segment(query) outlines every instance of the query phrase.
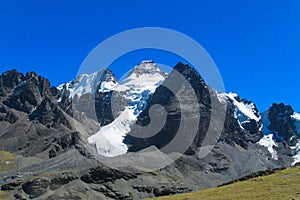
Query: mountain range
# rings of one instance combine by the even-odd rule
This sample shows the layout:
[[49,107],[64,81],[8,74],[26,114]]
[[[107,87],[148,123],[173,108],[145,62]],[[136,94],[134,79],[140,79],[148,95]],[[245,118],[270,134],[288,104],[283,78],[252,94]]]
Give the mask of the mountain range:
[[[153,61],[147,60],[134,67],[122,80],[118,81],[114,74],[109,68],[90,74],[83,74],[70,81],[55,87],[45,78],[34,72],[23,74],[14,69],[0,74],[0,151],[15,154],[12,169],[0,171],[0,181],[1,189],[14,199],[137,199],[175,194],[213,187],[235,180],[256,172],[294,165],[300,161],[300,114],[294,111],[292,106],[274,102],[267,111],[259,111],[254,102],[243,98],[235,93],[222,93],[211,88],[193,67],[179,62],[169,74],[162,72]],[[159,152],[142,163],[142,168],[138,162],[136,166],[122,160],[133,155],[142,155],[137,152]],[[212,144],[209,152],[203,154],[203,148],[208,144]],[[175,159],[170,162],[164,163],[170,157]],[[4,162],[0,166],[8,164]]]

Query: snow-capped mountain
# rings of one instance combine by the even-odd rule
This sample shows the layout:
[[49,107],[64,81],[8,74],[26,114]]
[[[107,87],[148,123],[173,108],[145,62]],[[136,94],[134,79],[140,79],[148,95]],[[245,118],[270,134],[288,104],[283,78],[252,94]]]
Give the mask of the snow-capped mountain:
[[[160,70],[156,64],[151,61],[144,61],[132,69],[123,80],[119,83],[111,70],[107,69],[88,75],[84,74],[79,76],[74,80],[62,85],[58,87],[63,95],[67,96],[72,99],[76,96],[75,103],[82,105],[87,111],[81,109],[76,107],[76,109],[84,113],[89,113],[88,109],[96,109],[97,117],[101,127],[99,131],[87,139],[89,143],[95,145],[98,153],[102,155],[110,157],[125,154],[128,150],[128,146],[125,142],[124,139],[131,130],[131,127],[136,121],[141,112],[147,107],[148,99],[166,78],[166,74]],[[238,94],[230,92],[231,93],[217,93],[217,97],[222,104],[230,102],[234,107],[233,115],[241,129],[249,133],[245,138],[253,138],[257,138],[257,144],[266,148],[269,152],[272,159],[278,160],[278,148],[282,148],[280,144],[287,140],[290,150],[294,152],[293,155],[294,163],[300,161],[300,139],[298,141],[300,129],[300,114],[294,112],[290,107],[279,104],[278,106],[273,105],[269,110],[260,114],[255,104],[248,100],[241,98]],[[122,99],[117,101],[120,107],[117,113],[112,113],[112,106],[113,98],[118,98]],[[257,135],[258,132],[264,132],[264,137]],[[95,102],[91,100],[91,95],[95,95]],[[88,108],[86,104],[87,101],[91,104]]]
[[101,126],[111,123],[114,119],[112,113],[110,99],[111,101],[111,89],[118,85],[118,81],[113,73],[110,69],[107,68],[91,74],[84,74],[80,75],[73,80],[66,83],[62,84],[57,87],[62,95],[58,100],[59,105],[64,108],[68,108],[69,113],[78,115],[78,112],[73,113],[72,109],[73,110],[79,111],[80,115],[85,115],[94,120],[99,122]]
[[122,143],[126,134],[130,132],[130,126],[136,121],[137,117],[143,110],[146,106],[148,98],[155,90],[165,79],[165,75],[158,67],[153,61],[143,61],[142,63],[134,67],[134,68],[123,81],[111,88],[110,91],[114,92],[118,92],[121,96],[127,100],[127,104],[124,109],[119,114],[112,123],[102,127],[96,134],[88,138],[88,142],[95,145],[99,154],[109,157],[120,155],[126,153],[128,148],[126,144]]
[[117,80],[112,71],[108,69],[105,69],[91,74],[85,74],[79,75],[76,79],[66,83],[62,84],[57,87],[60,91],[64,88],[66,88],[69,92],[70,93],[69,97],[73,99],[76,94],[78,98],[83,95],[88,93],[93,94],[99,90],[98,92],[105,92],[110,90],[117,85]]
[[[70,82],[59,87],[52,87],[49,81],[33,72],[24,75],[15,70],[8,71],[0,75],[0,149],[15,154],[18,165],[16,170],[1,172],[0,185],[2,190],[20,198],[57,199],[61,198],[98,199],[126,199],[131,198],[138,199],[214,187],[260,171],[290,166],[300,161],[300,147],[299,134],[300,114],[295,112],[291,107],[283,104],[273,104],[269,110],[259,115],[254,104],[233,94],[218,94],[209,87],[193,67],[179,62],[167,77],[150,61],[145,61],[133,69],[123,81],[117,82],[111,71],[107,70],[89,75],[83,75]],[[200,115],[199,126],[194,123],[186,124],[184,135],[192,128],[197,128],[197,133],[187,151],[171,165],[150,173],[139,171],[146,169],[139,166],[126,167],[126,171],[111,168],[99,163],[94,155],[98,153],[105,156],[114,156],[130,152],[135,152],[154,145],[164,156],[177,151],[176,145],[169,149],[164,149],[177,134],[182,117],[189,120]],[[163,107],[167,116],[162,128],[151,130],[154,134],[150,137],[138,134],[144,131],[143,127],[148,125],[152,118],[150,110],[157,103]],[[215,145],[206,157],[199,158],[200,147],[206,135],[220,130],[222,131]],[[185,78],[196,93],[197,103],[191,105],[191,93],[177,80],[175,70]],[[223,112],[226,103],[226,120],[215,118],[211,119],[211,102],[215,102],[218,113]],[[116,105],[110,103],[115,97],[120,108],[119,112],[112,116],[110,109]],[[98,121],[88,114],[90,109],[99,112]],[[178,90],[173,92],[166,87],[166,83],[175,84]],[[186,137],[179,137],[178,144],[185,143]],[[130,189],[130,193],[124,192],[124,183]],[[213,123],[212,132],[206,130]],[[67,193],[60,193],[65,188],[69,189]],[[197,111],[194,105],[200,105]],[[264,125],[261,132],[261,120]],[[182,115],[183,111],[190,111]],[[135,122],[138,126],[131,126]]]
[[263,131],[264,136],[256,143],[266,148],[270,154],[272,159],[277,160],[279,159],[278,151],[284,151],[279,149],[281,148],[284,149],[286,144],[291,151],[290,153],[293,155],[293,165],[300,161],[300,114],[295,112],[294,111],[291,106],[287,106],[283,104],[273,104],[267,111],[260,113],[254,103],[245,99],[240,98],[237,94],[231,92],[227,94],[223,93],[218,93],[218,97],[221,103],[225,103],[228,98],[233,104],[235,108],[234,115],[242,129],[255,133],[258,131]]
[[[148,100],[146,108],[140,113],[136,122],[139,126],[132,129],[130,134],[126,135],[124,142],[129,146],[128,152],[135,152],[154,146],[159,149],[164,153],[179,152],[183,153],[185,151],[189,154],[194,154],[197,148],[203,140],[203,136],[207,130],[207,123],[199,124],[198,127],[196,122],[208,122],[211,115],[210,108],[211,100],[208,86],[197,71],[192,67],[179,62],[173,69],[166,78],[163,84],[158,87]],[[151,109],[157,105],[162,106],[165,113],[164,120],[162,126],[155,123],[155,119],[160,118],[151,116]],[[173,147],[169,148],[167,146],[177,134],[181,124],[185,127],[184,138],[181,138]],[[157,127],[152,127],[153,135],[148,137],[148,130],[143,128],[146,127],[150,124],[156,124],[154,125],[163,127],[153,131]],[[198,135],[194,137],[190,135],[194,133],[192,126],[196,127]],[[180,145],[180,143],[186,143],[192,146],[184,148],[184,145]],[[189,87],[183,83],[182,78],[188,81]],[[162,115],[161,109],[158,109],[156,113],[160,116]],[[172,91],[168,86],[175,86]],[[191,88],[195,93],[191,93]]]
[[277,150],[280,146],[280,144],[283,144],[292,150],[291,154],[293,154],[293,158],[294,160],[292,164],[293,165],[300,161],[300,114],[295,112],[294,111],[291,106],[285,105],[282,103],[280,104],[274,104],[266,111],[261,114],[262,118],[263,126],[263,132],[265,135],[259,142],[260,145],[267,147],[269,151],[274,159],[278,159]]
[[259,131],[262,131],[263,127],[263,126],[259,112],[255,104],[252,102],[248,100],[241,98],[238,94],[231,92],[227,94],[225,93],[218,93],[217,95],[219,99],[219,101],[223,103],[223,104],[226,103],[226,100],[230,100],[234,106],[235,110],[234,111],[234,116],[237,120],[241,128],[250,132],[251,133],[255,133]]
[[[245,99],[240,98],[237,93],[230,93],[226,96],[230,99],[231,99],[235,107],[235,116],[239,123],[241,127],[242,128],[247,129],[248,125],[254,122],[257,123],[258,126],[256,127],[260,132],[262,129],[261,117],[257,108],[254,103]],[[252,132],[258,132],[256,130]]]

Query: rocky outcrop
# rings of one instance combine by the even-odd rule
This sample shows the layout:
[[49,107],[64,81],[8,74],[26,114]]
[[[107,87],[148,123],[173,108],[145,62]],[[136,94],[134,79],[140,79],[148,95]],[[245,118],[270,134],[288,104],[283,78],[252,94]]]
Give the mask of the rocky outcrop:
[[0,121],[5,121],[11,124],[15,123],[18,119],[18,116],[14,113],[16,112],[14,112],[6,107],[7,106],[1,105],[0,106]]
[[57,103],[52,102],[50,98],[49,97],[45,97],[44,99],[29,116],[30,121],[31,120],[36,120],[49,128],[51,127],[54,128],[58,128],[60,124],[61,124],[70,129],[72,129],[71,123],[68,120],[63,113],[63,112],[60,108]]
[[[49,81],[34,72],[26,73],[26,76],[14,70],[3,73],[0,77],[1,87],[4,92],[0,101],[0,122],[2,129],[0,132],[0,149],[12,151],[27,157],[38,155],[43,158],[53,158],[71,149],[75,149],[83,155],[88,155],[79,132],[73,131],[74,127],[73,120],[70,115],[72,109],[68,110],[67,105],[71,103],[66,95],[54,87],[50,87]],[[59,101],[60,98],[64,101]],[[64,104],[59,103],[64,102]]]
[[[147,174],[132,172],[130,173],[112,169],[104,166],[99,166],[88,170],[69,172],[44,174],[41,176],[5,184],[1,185],[1,190],[8,191],[12,193],[15,196],[26,199],[28,198],[33,199],[80,199],[93,198],[126,200],[141,199],[147,197],[155,197],[192,191],[190,188],[178,181],[161,181],[167,178],[163,175],[158,175],[157,173]],[[150,179],[149,186],[143,182]],[[120,183],[126,183],[126,185],[120,185]]]
[[11,94],[3,103],[7,106],[9,107],[29,114],[41,101],[42,100],[38,89],[34,83],[30,82],[26,82],[16,88],[15,87],[14,93]]
[[38,197],[47,192],[49,186],[49,182],[48,180],[40,179],[35,179],[37,180],[30,181],[23,184],[22,187],[23,190],[31,199],[34,198]]
[[20,73],[16,70],[9,70],[11,71],[4,72],[4,73],[0,75],[0,97],[3,97],[12,90],[18,85],[25,80],[25,79],[24,75]]
[[50,89],[50,84],[48,80],[38,75],[34,72],[28,72],[25,77],[21,74],[16,71],[11,71],[13,72],[8,72],[8,75],[3,74],[2,80],[10,78],[12,79],[5,84],[3,84],[6,90],[13,89],[13,91],[3,103],[7,106],[15,109],[29,114],[42,100],[44,97],[48,96],[50,92],[49,87]]
[[290,105],[286,105],[282,103],[278,104],[274,103],[269,110],[269,114],[268,112],[270,124],[267,128],[273,133],[274,137],[277,142],[281,142],[285,141],[290,145],[294,146],[297,142],[298,137],[297,134],[295,124],[295,120],[291,117],[294,113],[293,109]]
[[81,177],[81,180],[89,184],[93,183],[98,184],[103,184],[109,182],[110,182],[114,183],[117,179],[121,179],[128,180],[137,178],[137,175],[133,173],[128,173],[113,169],[101,166],[94,169],[91,169],[91,170],[88,174]]
[[253,129],[249,128],[250,129],[241,129],[239,124],[237,120],[234,115],[235,111],[235,108],[231,101],[228,100],[227,103],[226,119],[225,120],[223,131],[219,139],[220,140],[232,145],[237,144],[241,146],[246,149],[248,148],[248,144],[249,142],[254,143],[258,142],[263,136],[263,133],[259,131],[253,132],[253,130],[257,128],[257,122],[252,122],[254,127],[256,127]]
[[61,136],[62,137],[57,137],[53,138],[51,143],[51,147],[49,151],[49,158],[52,158],[64,153],[65,152],[73,148],[75,148],[80,154],[84,156],[88,156],[89,154],[89,153],[85,148],[81,141],[80,134],[79,132],[75,131],[73,132],[67,133]]

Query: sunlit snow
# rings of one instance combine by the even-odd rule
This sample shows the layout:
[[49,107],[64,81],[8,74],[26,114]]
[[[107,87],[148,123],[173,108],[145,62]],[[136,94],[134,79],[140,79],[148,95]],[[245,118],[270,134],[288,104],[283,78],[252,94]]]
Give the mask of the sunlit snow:
[[274,160],[278,160],[278,158],[277,151],[273,148],[276,147],[277,147],[277,145],[273,139],[273,134],[268,134],[270,135],[264,135],[264,137],[260,139],[261,140],[257,143],[260,145],[266,147],[272,156],[272,157]]
[[[90,74],[83,74],[77,77],[74,81],[66,83],[67,88],[70,92],[70,97],[72,98],[76,95],[78,95],[78,97],[83,96],[81,95],[89,93],[93,94],[95,93],[96,85],[99,80],[101,75],[102,75],[102,71],[98,72],[97,72]],[[64,84],[62,84],[57,87],[60,91],[61,89],[62,91]]]
[[296,155],[293,156],[294,162],[291,164],[294,165],[299,162],[300,162],[300,140],[298,140],[298,142],[295,147],[291,147],[291,148],[296,150],[297,154],[296,152]]
[[120,114],[113,122],[105,126],[101,127],[99,131],[94,135],[88,138],[88,142],[96,146],[97,152],[101,155],[108,157],[112,157],[124,154],[126,153],[128,149],[126,144],[123,143],[124,138],[130,131],[131,125],[135,123],[137,119],[137,117],[144,108],[143,102],[146,102],[149,95],[155,92],[156,88],[164,81],[165,77],[164,75],[154,63],[149,61],[144,61],[133,69],[132,73],[119,84],[113,87],[112,90],[115,91],[122,92],[125,98],[129,101],[129,105]]
[[[252,103],[247,104],[247,103],[237,101],[235,98],[239,96],[235,93],[229,92],[231,93],[225,94],[227,93],[217,93],[217,96],[220,102],[224,104],[225,102],[226,104],[226,99],[229,98],[233,103],[235,107],[234,117],[237,119],[239,124],[242,129],[244,129],[245,128],[241,125],[246,122],[247,122],[251,119],[256,120],[254,121],[259,122],[261,118],[260,116],[255,115],[255,105]],[[260,132],[262,129],[262,125],[259,130]]]

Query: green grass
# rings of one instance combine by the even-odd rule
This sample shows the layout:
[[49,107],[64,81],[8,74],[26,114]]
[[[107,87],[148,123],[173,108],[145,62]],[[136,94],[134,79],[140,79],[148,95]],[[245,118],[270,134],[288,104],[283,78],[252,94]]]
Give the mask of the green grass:
[[296,167],[283,170],[277,171],[273,174],[259,177],[240,182],[236,182],[232,184],[216,188],[204,190],[197,192],[172,196],[156,198],[158,200],[218,200],[232,200],[230,199],[239,200],[251,199],[272,200],[293,200],[300,200],[300,167]]
[[15,154],[5,151],[0,151],[0,172],[8,171],[12,170],[16,168],[15,164],[16,156]]

